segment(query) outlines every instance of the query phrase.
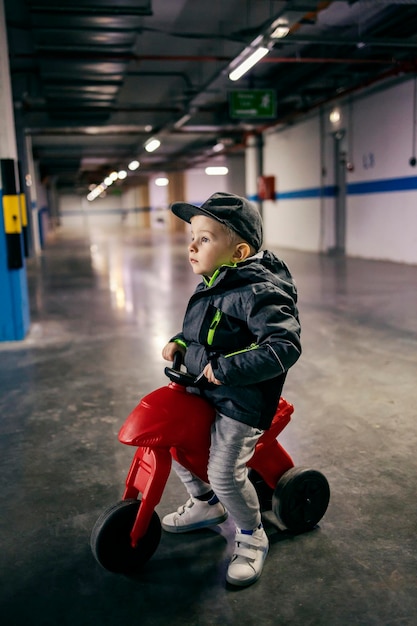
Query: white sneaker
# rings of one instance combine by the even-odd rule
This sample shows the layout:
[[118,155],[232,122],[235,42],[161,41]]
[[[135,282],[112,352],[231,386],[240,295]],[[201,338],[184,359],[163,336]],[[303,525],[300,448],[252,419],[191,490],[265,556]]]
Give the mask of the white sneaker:
[[211,505],[206,502],[191,497],[186,503],[178,508],[176,512],[166,515],[162,520],[162,528],[168,532],[177,533],[188,532],[194,530],[203,528],[221,523],[227,519],[228,514],[224,506],[219,501],[215,504]]
[[257,580],[261,575],[265,559],[267,555],[269,546],[268,538],[263,528],[260,528],[253,531],[252,535],[242,533],[238,528],[236,532],[234,553],[228,568],[226,578],[227,582],[233,585],[240,586],[246,586],[251,584]]

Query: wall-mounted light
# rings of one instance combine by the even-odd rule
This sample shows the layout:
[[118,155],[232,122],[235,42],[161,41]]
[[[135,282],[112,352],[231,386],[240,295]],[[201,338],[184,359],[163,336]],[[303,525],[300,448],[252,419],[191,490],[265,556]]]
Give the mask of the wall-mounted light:
[[331,123],[335,125],[339,123],[341,119],[341,113],[339,109],[336,108],[332,110],[329,116],[329,119]]
[[152,152],[156,150],[160,147],[161,143],[161,142],[157,139],[153,137],[148,140],[147,141],[144,146],[146,151],[148,152]]
[[269,48],[261,46],[253,52],[245,59],[236,66],[229,74],[229,80],[236,81],[240,78],[264,57],[268,54]]
[[140,164],[141,163],[137,160],[132,160],[128,165],[129,170],[134,171],[139,168]]
[[223,176],[228,174],[228,168],[224,166],[210,166],[205,168],[205,173],[208,175],[218,175]]
[[161,187],[167,186],[169,183],[169,179],[165,177],[159,177],[155,179],[155,185]]

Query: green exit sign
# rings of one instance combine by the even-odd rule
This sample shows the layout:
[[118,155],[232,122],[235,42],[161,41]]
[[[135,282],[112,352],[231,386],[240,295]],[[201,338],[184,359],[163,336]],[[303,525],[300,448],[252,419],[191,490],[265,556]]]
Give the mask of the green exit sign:
[[251,118],[255,119],[262,118],[275,118],[276,114],[276,106],[275,91],[268,89],[262,90],[251,90],[233,91],[229,93],[230,116],[233,118],[246,119]]

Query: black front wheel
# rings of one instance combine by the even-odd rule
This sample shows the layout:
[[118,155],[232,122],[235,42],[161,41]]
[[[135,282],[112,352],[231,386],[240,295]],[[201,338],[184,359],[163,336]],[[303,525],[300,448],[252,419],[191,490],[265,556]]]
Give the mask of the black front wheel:
[[134,549],[131,544],[130,534],[140,506],[141,500],[125,500],[119,502],[103,512],[94,525],[91,535],[90,544],[95,559],[106,569],[112,572],[132,575],[138,572],[154,553],[160,541],[161,535],[161,525],[158,515],[154,511],[145,536],[141,538]]
[[278,482],[272,498],[272,509],[281,526],[294,533],[302,533],[314,528],[326,512],[330,497],[330,489],[326,477],[318,471],[312,469],[294,467],[284,473]]

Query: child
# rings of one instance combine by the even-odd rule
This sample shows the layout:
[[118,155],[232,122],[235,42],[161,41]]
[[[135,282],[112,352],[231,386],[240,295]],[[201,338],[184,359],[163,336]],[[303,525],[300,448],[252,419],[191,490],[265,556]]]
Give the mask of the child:
[[269,428],[277,407],[287,371],[299,358],[301,351],[296,288],[286,265],[271,252],[258,252],[262,244],[262,220],[256,208],[244,198],[231,194],[219,192],[214,194],[200,207],[181,202],[174,203],[171,208],[174,214],[191,224],[191,242],[188,247],[189,261],[194,273],[202,276],[202,281],[197,287],[188,304],[181,333],[172,338],[163,349],[163,358],[171,362],[176,351],[182,351],[188,372],[197,376],[201,371],[212,385],[198,392],[216,408],[216,417],[212,428],[208,473],[209,485],[175,462],[174,467],[190,495],[189,500],[175,512],[165,516],[161,524],[166,531],[175,533],[186,532],[223,522],[230,513],[236,525],[235,549],[225,579],[233,585],[246,586],[259,579],[268,549],[268,539],[261,522],[260,506],[256,492],[248,477],[247,462],[253,455],[256,443],[264,430]]

